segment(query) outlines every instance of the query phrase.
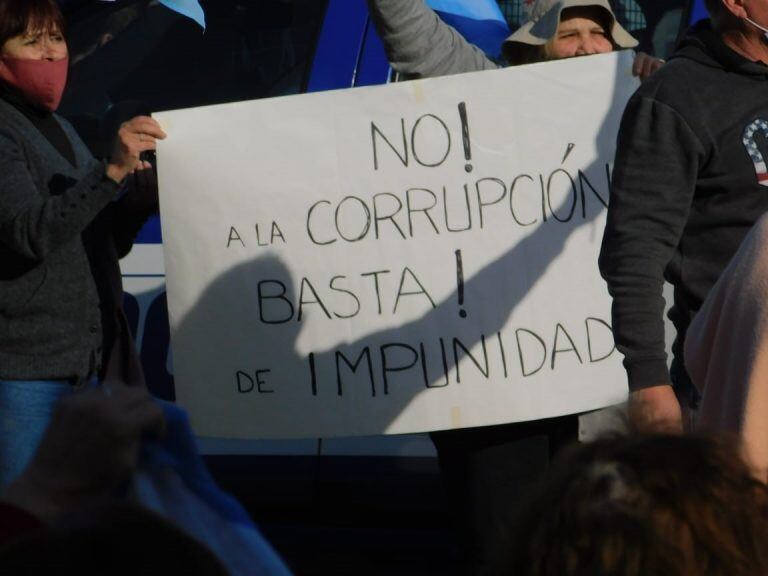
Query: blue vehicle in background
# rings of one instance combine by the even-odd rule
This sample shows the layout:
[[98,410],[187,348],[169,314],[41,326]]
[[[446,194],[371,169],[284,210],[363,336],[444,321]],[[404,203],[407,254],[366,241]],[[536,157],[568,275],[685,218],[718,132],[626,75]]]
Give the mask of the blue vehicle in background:
[[[92,0],[61,0],[68,19],[72,68],[70,87],[60,111],[72,121],[97,156],[107,155],[106,145],[121,122],[138,113],[386,83],[395,80],[387,62],[383,46],[372,25],[364,0],[202,0],[208,24],[204,35],[197,25],[155,2],[131,0],[98,3]],[[443,534],[432,529],[447,523],[447,511],[440,510],[438,474],[431,443],[422,435],[402,437],[289,441],[202,441],[202,447],[218,480],[244,502],[268,528],[279,549],[290,556],[296,533],[285,525],[313,523],[319,528],[305,535],[315,540],[320,557],[345,526],[355,526],[341,540],[359,539],[360,526],[411,525],[416,546],[441,548]],[[159,219],[154,217],[143,229],[131,254],[122,262],[126,289],[125,307],[135,335],[151,390],[162,399],[175,399]],[[612,0],[621,23],[641,41],[640,49],[664,59],[670,54],[680,33],[690,24],[707,15],[702,0]],[[521,22],[523,0],[499,0],[499,5],[512,30]],[[210,146],[226,147],[226,135]]]

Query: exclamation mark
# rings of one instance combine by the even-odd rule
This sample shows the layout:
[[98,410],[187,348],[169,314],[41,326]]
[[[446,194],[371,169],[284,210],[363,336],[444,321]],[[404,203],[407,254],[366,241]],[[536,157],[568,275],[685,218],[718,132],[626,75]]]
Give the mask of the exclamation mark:
[[314,353],[310,353],[308,358],[309,362],[310,373],[311,379],[311,388],[313,396],[317,396],[318,392],[317,379],[315,363],[315,357]]
[[465,165],[465,171],[468,173],[472,172],[473,168],[472,164],[470,163],[472,159],[470,138],[466,106],[465,102],[460,102],[458,107],[462,128],[462,137],[464,149],[464,155],[467,162]]
[[459,316],[466,319],[467,313],[462,307],[464,304],[464,281],[462,257],[461,250],[455,250],[457,277],[458,299],[458,303],[460,307]]

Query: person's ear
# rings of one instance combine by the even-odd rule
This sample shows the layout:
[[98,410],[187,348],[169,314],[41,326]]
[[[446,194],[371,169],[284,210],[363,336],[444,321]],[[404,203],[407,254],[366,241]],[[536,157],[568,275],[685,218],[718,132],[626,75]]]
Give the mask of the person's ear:
[[725,8],[734,16],[739,19],[743,19],[748,18],[748,14],[745,8],[745,0],[721,0]]

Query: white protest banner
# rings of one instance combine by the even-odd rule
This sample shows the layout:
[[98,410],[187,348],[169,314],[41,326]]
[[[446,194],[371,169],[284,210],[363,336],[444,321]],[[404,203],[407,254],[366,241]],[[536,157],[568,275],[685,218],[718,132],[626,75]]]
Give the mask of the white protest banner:
[[170,112],[157,115],[168,133],[158,155],[172,348],[178,402],[188,409],[197,434],[216,437],[308,437],[414,432],[536,419],[596,409],[626,398],[626,380],[610,330],[610,301],[597,269],[618,121],[627,100],[637,85],[631,76],[632,53],[612,54],[378,87],[312,94]]

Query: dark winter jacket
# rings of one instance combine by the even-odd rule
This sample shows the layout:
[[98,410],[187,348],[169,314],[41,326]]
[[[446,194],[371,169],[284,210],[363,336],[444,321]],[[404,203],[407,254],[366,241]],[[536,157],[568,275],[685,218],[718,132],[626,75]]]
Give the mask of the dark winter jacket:
[[618,349],[623,353],[631,390],[670,382],[665,353],[662,288],[665,278],[674,285],[674,305],[670,314],[679,334],[674,349],[676,357],[682,361],[682,345],[687,327],[709,291],[755,221],[768,209],[768,173],[765,162],[768,151],[768,66],[747,60],[727,47],[705,21],[691,31],[669,62],[642,85],[626,107],[619,134],[612,193],[599,265],[613,297],[613,327]]

